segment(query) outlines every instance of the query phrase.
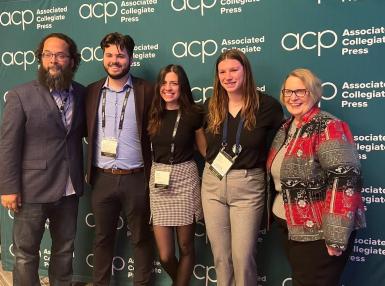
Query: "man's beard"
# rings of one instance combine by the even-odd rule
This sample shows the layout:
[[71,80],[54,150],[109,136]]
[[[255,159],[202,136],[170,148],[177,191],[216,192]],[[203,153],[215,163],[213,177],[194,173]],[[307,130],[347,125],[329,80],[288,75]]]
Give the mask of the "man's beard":
[[[127,67],[122,70],[123,71],[118,74],[111,74],[108,72],[108,68],[104,67],[105,70],[110,78],[117,80],[122,78],[128,74],[130,70],[130,66],[128,65]],[[117,64],[112,64],[108,66],[112,66],[117,65],[115,66],[121,67],[121,65]]]
[[70,86],[73,78],[74,74],[71,67],[67,67],[63,69],[62,67],[58,65],[56,67],[61,70],[55,75],[53,75],[41,65],[40,66],[38,70],[38,78],[40,83],[45,86],[50,90],[57,91],[61,91],[69,89]]

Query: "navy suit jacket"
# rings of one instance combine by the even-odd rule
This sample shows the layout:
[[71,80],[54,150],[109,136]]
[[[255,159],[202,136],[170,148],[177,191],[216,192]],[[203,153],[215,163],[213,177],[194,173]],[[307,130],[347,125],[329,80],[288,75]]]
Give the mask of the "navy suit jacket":
[[54,99],[46,88],[37,81],[33,81],[19,86],[7,93],[0,138],[0,194],[20,194],[23,203],[47,203],[59,200],[64,194],[69,174],[76,193],[79,197],[83,192],[83,156],[82,139],[85,129],[84,99],[85,87],[73,81],[73,111],[71,125],[68,131],[62,121],[60,112]]

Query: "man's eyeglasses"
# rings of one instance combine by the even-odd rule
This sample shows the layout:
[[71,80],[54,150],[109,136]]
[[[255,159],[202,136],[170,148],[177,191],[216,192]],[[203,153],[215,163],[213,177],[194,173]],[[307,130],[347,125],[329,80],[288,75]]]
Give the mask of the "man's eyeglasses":
[[42,58],[46,60],[49,60],[53,58],[51,57],[53,57],[58,60],[62,61],[70,57],[66,54],[61,52],[56,53],[48,52],[43,52],[42,54]]
[[297,97],[302,98],[310,93],[307,89],[298,89],[294,90],[288,89],[283,89],[282,91],[282,95],[287,98],[290,98],[292,96],[293,92]]

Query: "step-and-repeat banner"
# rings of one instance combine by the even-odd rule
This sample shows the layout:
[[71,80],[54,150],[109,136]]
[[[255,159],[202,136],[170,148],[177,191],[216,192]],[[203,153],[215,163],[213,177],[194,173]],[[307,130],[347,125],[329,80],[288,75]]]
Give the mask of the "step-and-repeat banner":
[[[102,51],[98,44],[105,34],[115,31],[130,34],[136,43],[132,73],[153,81],[160,68],[170,63],[181,64],[187,71],[196,101],[202,103],[211,96],[215,61],[218,55],[226,49],[237,48],[246,53],[252,64],[257,85],[261,90],[278,98],[281,81],[290,70],[299,67],[311,68],[323,81],[325,93],[320,107],[349,122],[354,135],[364,172],[364,186],[362,191],[367,210],[368,228],[359,232],[342,281],[344,286],[383,285],[385,280],[385,204],[385,163],[385,117],[384,113],[385,95],[385,43],[384,0],[130,0],[126,1],[110,0],[50,0],[2,0],[0,4],[0,93],[2,97],[0,104],[1,116],[7,91],[16,85],[35,78],[38,65],[34,53],[40,39],[48,33],[64,32],[76,40],[83,60],[75,79],[86,85],[106,75],[102,67]],[[258,286],[292,286],[289,268],[282,251],[275,227],[271,231],[261,230],[258,255],[259,267]],[[90,189],[81,200],[74,264],[75,280],[90,282],[93,264],[92,246],[94,226],[93,214],[90,209]],[[115,285],[131,285],[134,263],[129,245],[130,232],[121,218],[118,227],[118,239],[113,264],[112,273]],[[204,223],[198,223],[196,231],[197,258],[191,285],[216,285],[216,276]],[[12,214],[1,208],[1,258],[4,269],[12,270],[13,258],[11,232],[12,226]],[[42,275],[47,273],[50,255],[50,241],[47,230],[40,251],[40,270]],[[170,280],[156,259],[153,267],[157,278],[157,285],[170,285]]]

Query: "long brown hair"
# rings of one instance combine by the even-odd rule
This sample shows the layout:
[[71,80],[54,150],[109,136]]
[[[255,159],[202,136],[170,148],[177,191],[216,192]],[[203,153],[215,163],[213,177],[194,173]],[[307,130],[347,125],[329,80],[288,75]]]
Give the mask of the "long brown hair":
[[180,65],[171,64],[161,69],[158,75],[154,98],[153,99],[151,108],[149,116],[149,122],[147,130],[150,136],[153,136],[158,133],[160,128],[166,105],[160,94],[160,89],[163,83],[167,73],[173,72],[177,75],[178,79],[180,95],[179,100],[178,98],[179,107],[183,114],[185,112],[190,112],[191,110],[197,108],[193,98],[189,81],[185,71]]
[[213,94],[210,100],[208,110],[209,110],[208,119],[208,130],[215,134],[219,134],[219,128],[227,115],[228,111],[228,105],[229,101],[227,92],[222,86],[219,80],[218,71],[218,66],[221,61],[228,59],[233,59],[238,61],[243,66],[244,76],[244,80],[242,86],[244,101],[244,105],[241,112],[241,115],[244,120],[244,125],[246,129],[250,130],[256,126],[256,117],[255,112],[258,110],[259,106],[260,95],[256,88],[256,85],[254,81],[250,63],[244,53],[236,49],[230,49],[222,53],[216,61]]

